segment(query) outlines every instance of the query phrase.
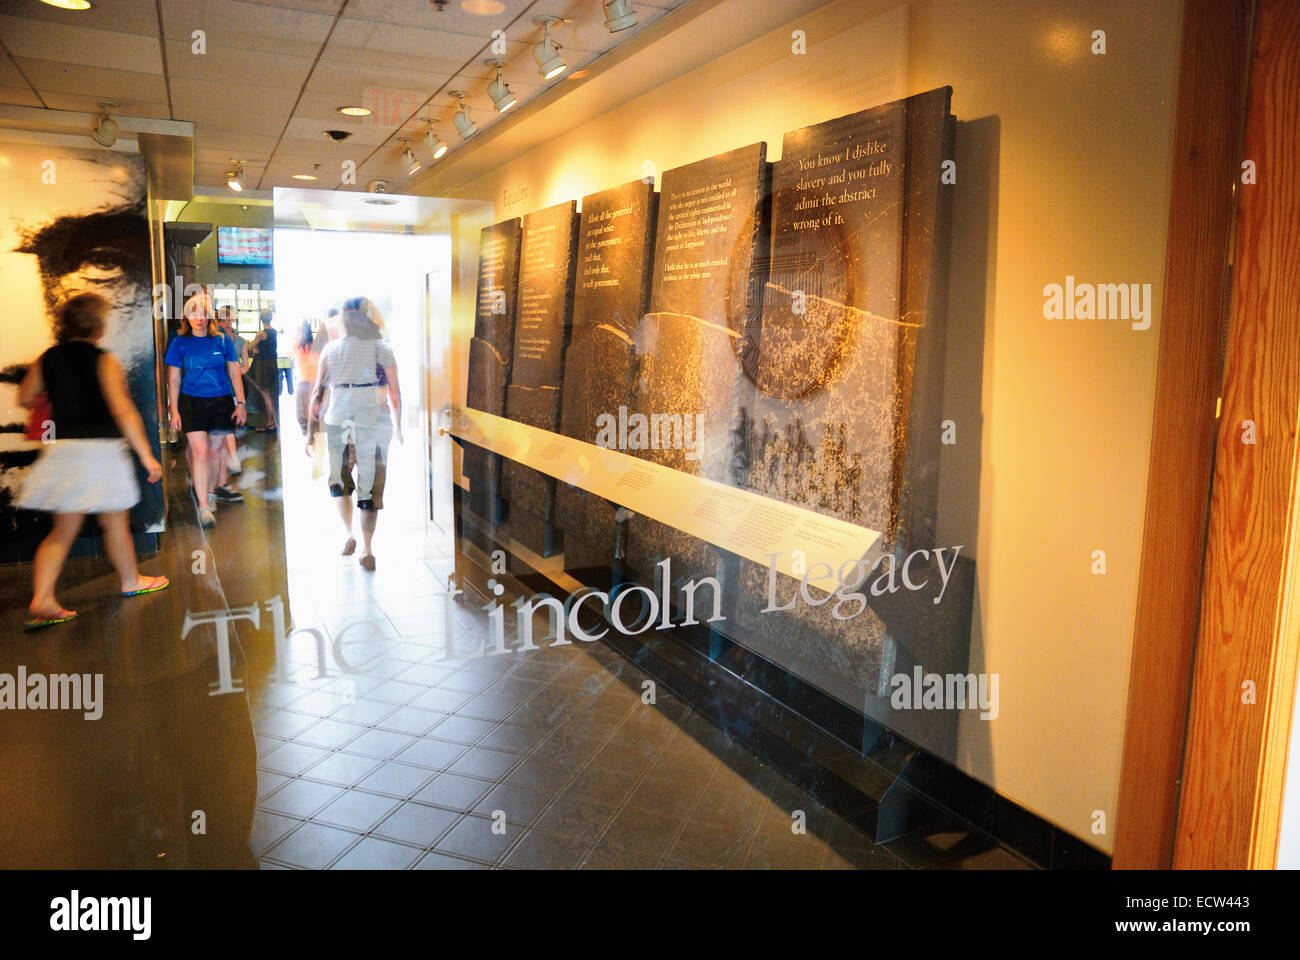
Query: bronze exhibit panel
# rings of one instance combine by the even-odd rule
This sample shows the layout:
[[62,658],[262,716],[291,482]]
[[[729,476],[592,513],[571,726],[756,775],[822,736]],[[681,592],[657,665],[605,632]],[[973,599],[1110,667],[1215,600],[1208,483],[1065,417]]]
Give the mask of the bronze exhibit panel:
[[[742,375],[733,350],[732,315],[744,314],[766,247],[766,212],[770,171],[764,143],[756,143],[664,172],[662,180],[649,308],[635,336],[639,366],[625,431],[620,420],[619,443],[628,453],[698,476],[729,483],[728,438]],[[649,582],[657,562],[671,557],[677,581],[722,575],[733,559],[706,542],[642,516],[632,516],[628,526],[627,563],[641,582]]]
[[[738,404],[732,444],[732,480],[740,486],[881,532],[880,555],[806,589],[817,602],[777,603],[772,598],[802,589],[799,584],[747,560],[737,561],[736,639],[838,698],[936,749],[950,748],[956,731],[950,715],[892,711],[888,702],[890,678],[919,664],[927,671],[962,672],[967,660],[972,570],[960,552],[934,542],[942,391],[950,188],[942,182],[943,164],[953,156],[953,120],[948,111],[951,90],[947,87],[787,133],[774,172],[771,254],[767,275],[737,327],[736,351],[749,388]],[[845,620],[828,595],[860,592],[865,596],[857,614]],[[901,565],[917,550],[927,551],[908,561],[908,573],[927,586],[915,592],[901,583]]]
[[[510,419],[554,432],[560,427],[560,395],[565,347],[568,341],[572,307],[578,219],[573,200],[527,215],[523,219],[512,365],[504,415]],[[539,556],[547,557],[558,550],[559,535],[555,527],[555,480],[511,460],[505,460],[502,478],[502,495],[507,504],[511,536]]]
[[[658,196],[651,182],[636,181],[583,197],[577,258],[571,343],[566,353],[560,432],[595,445],[607,439],[598,429],[631,404],[635,359],[634,336],[648,305]],[[614,560],[617,539],[616,506],[577,487],[560,482],[557,489],[557,523],[564,532],[566,570],[609,567]]]

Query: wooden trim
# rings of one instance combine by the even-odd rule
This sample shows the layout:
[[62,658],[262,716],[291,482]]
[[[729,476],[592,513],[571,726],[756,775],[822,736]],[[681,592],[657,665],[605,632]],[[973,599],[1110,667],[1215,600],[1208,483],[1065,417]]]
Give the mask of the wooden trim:
[[[1296,513],[1300,476],[1300,161],[1300,7],[1293,0],[1257,0],[1242,157],[1255,163],[1258,183],[1239,187],[1234,283],[1199,632],[1174,863],[1179,868],[1275,867],[1285,765],[1300,646],[1295,577],[1300,535]],[[1257,443],[1243,443],[1243,421],[1255,423]],[[1243,703],[1243,683],[1255,685],[1255,703]]]
[[1172,861],[1185,726],[1198,618],[1203,552],[1212,475],[1216,400],[1219,395],[1222,331],[1227,313],[1233,184],[1236,180],[1252,6],[1250,0],[1187,0],[1185,4],[1155,405],[1133,653],[1112,862],[1115,868],[1164,868]]

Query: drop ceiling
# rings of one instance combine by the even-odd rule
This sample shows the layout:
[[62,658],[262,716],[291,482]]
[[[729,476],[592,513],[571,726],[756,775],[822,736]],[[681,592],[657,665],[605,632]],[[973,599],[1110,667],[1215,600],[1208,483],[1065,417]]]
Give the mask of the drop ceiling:
[[[397,192],[409,178],[401,160],[401,137],[410,137],[422,162],[432,163],[422,145],[428,116],[453,155],[460,141],[451,120],[457,106],[449,91],[464,88],[472,116],[484,130],[500,119],[485,91],[495,72],[488,64],[495,29],[505,32],[504,77],[522,105],[556,85],[582,83],[571,76],[688,0],[633,0],[639,26],[611,35],[606,28],[602,0],[449,0],[440,12],[431,0],[100,0],[87,12],[64,11],[35,0],[0,0],[0,103],[74,111],[95,111],[100,100],[114,100],[121,115],[193,122],[195,186],[223,186],[232,157],[243,161],[249,188],[303,187],[293,174],[317,174],[316,187],[364,190],[368,181],[383,179]],[[550,82],[541,79],[531,50],[543,33],[533,20],[544,15],[565,18],[552,34],[570,69]],[[366,119],[341,116],[336,108],[353,102],[376,111]],[[356,185],[339,185],[344,160],[356,163]],[[337,144],[323,135],[326,128],[351,131],[349,139]],[[194,31],[203,30],[205,53],[194,53]],[[495,15],[470,13],[474,6],[501,7]]]

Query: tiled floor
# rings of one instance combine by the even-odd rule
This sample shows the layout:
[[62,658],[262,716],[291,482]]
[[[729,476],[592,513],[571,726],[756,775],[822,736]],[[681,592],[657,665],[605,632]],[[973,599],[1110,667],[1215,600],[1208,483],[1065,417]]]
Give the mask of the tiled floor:
[[253,851],[264,867],[427,869],[629,868],[894,869],[945,862],[970,867],[977,852],[989,866],[1021,866],[1020,861],[963,826],[879,846],[785,780],[667,691],[657,690],[652,704],[641,699],[647,676],[601,644],[546,645],[529,653],[446,659],[447,628],[458,652],[479,643],[487,633],[487,613],[461,596],[446,610],[445,584],[452,569],[450,538],[425,535],[409,450],[394,448],[373,574],[337,553],[343,537],[320,482],[311,483],[305,463],[285,454],[285,522],[294,627],[315,626],[328,637],[377,637],[371,644],[347,642],[347,656],[363,674],[318,679],[314,640],[298,633],[290,646],[292,683],[252,691],[260,798],[253,829]]
[[[1011,867],[1022,862],[968,826],[953,823],[877,846],[660,687],[651,704],[641,698],[649,677],[601,643],[542,647],[529,653],[468,657],[489,622],[481,605],[462,596],[448,610],[443,592],[452,566],[450,537],[424,529],[420,445],[392,449],[387,507],[381,515],[373,574],[338,552],[345,536],[322,480],[314,480],[287,404],[282,436],[244,435],[244,503],[221,507],[214,531],[198,528],[180,448],[166,450],[170,504],[162,550],[143,569],[172,577],[172,589],[149,597],[119,600],[105,560],[70,561],[61,595],[83,612],[79,620],[28,636],[17,631],[27,599],[29,570],[8,568],[0,590],[8,625],[0,652],[0,670],[95,671],[105,674],[104,717],[94,722],[54,711],[10,713],[0,719],[0,863],[6,866],[132,868],[204,867],[445,869],[614,868],[798,868]],[[191,614],[250,605],[263,611],[257,630],[242,621],[232,627],[233,675],[247,693],[219,691],[214,628],[188,629]],[[314,638],[306,631],[291,636],[283,665],[276,662],[269,599],[287,591],[293,627],[315,627],[327,647],[337,642],[356,673],[346,673],[327,651],[328,676],[319,679]],[[191,831],[192,817],[206,814],[207,833]],[[460,659],[446,657],[449,634]]]

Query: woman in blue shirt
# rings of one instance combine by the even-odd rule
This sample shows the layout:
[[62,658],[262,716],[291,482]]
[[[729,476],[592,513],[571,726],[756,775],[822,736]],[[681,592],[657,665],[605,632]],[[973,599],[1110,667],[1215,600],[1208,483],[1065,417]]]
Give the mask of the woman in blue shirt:
[[168,347],[165,358],[168,369],[171,428],[185,433],[193,488],[199,500],[199,517],[202,527],[215,525],[214,505],[218,499],[243,499],[224,486],[224,436],[245,423],[245,405],[239,359],[232,341],[210,327],[215,316],[210,298],[205,294],[197,294],[187,301],[180,322],[180,333]]

